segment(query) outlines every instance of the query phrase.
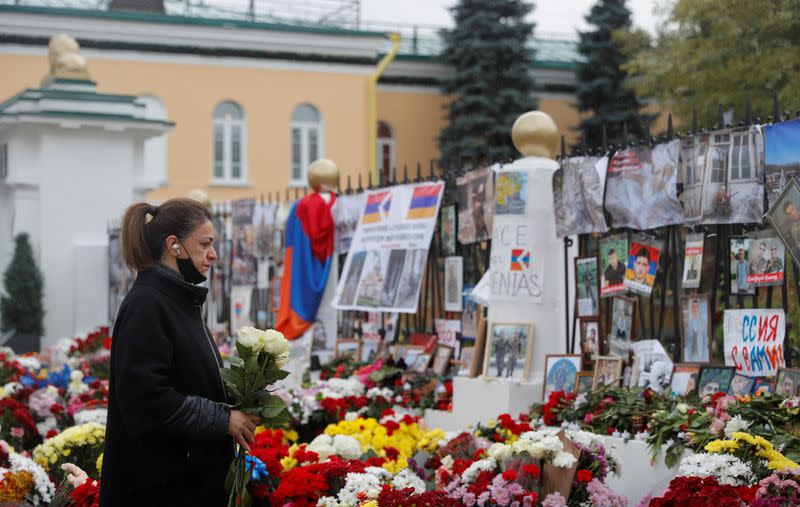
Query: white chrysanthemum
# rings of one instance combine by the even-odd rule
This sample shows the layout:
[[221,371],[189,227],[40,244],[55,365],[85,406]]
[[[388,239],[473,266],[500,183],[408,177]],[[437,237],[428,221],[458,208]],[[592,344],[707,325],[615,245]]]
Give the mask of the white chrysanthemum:
[[391,400],[394,394],[392,390],[385,388],[373,387],[367,391],[366,395],[369,399],[373,399],[377,397],[382,397],[389,401]]
[[9,461],[11,465],[11,472],[17,473],[23,470],[30,472],[34,478],[35,487],[34,504],[45,503],[49,503],[52,499],[55,492],[55,486],[50,480],[47,474],[41,466],[31,459],[17,453],[9,454]]
[[756,480],[750,467],[744,462],[735,456],[728,454],[706,453],[699,453],[682,458],[678,474],[686,476],[705,477],[712,476],[716,478],[719,483],[734,486],[739,486],[749,484]]
[[499,462],[504,460],[510,457],[512,453],[512,446],[498,442],[491,445],[487,451],[488,456],[493,459]]
[[316,505],[319,507],[341,507],[338,501],[335,497],[325,496],[318,500]]
[[452,470],[452,467],[454,463],[454,460],[451,455],[447,454],[445,457],[441,459],[441,463],[442,467],[446,470]]
[[740,432],[746,432],[753,423],[745,419],[740,415],[736,415],[729,420],[726,425],[724,431],[726,436],[730,437],[733,433]]
[[46,435],[50,431],[57,428],[58,424],[56,418],[52,416],[46,418],[42,421],[35,424],[40,435]]
[[553,465],[560,468],[569,468],[573,466],[577,462],[577,458],[571,454],[566,452],[559,452],[552,461]]
[[462,483],[467,484],[472,484],[479,474],[484,471],[490,471],[494,470],[497,464],[495,460],[490,458],[486,458],[473,462],[462,474]]
[[95,409],[91,409],[83,410],[74,414],[74,420],[76,425],[80,425],[92,422],[106,425],[107,417],[108,412],[106,408],[99,408]]
[[336,455],[345,459],[358,459],[362,454],[361,444],[353,437],[345,435],[334,435],[332,445]]
[[567,437],[573,442],[579,445],[589,448],[596,448],[603,445],[602,437],[593,433],[579,430],[575,431],[570,430],[566,432]]
[[387,480],[391,479],[391,475],[385,470],[375,467],[367,467],[364,473],[348,473],[345,479],[345,484],[339,492],[337,496],[340,504],[348,506],[356,506],[366,501],[377,498],[381,491],[383,485]]
[[38,358],[31,356],[16,356],[14,359],[23,367],[29,370],[36,371],[41,370],[42,365]]
[[426,491],[426,487],[425,482],[409,468],[405,468],[396,474],[391,483],[394,488],[399,489],[413,488],[418,495]]
[[352,378],[344,379],[338,378],[334,378],[326,381],[320,392],[322,398],[341,398],[349,396],[360,396],[364,394],[365,387],[358,379]]

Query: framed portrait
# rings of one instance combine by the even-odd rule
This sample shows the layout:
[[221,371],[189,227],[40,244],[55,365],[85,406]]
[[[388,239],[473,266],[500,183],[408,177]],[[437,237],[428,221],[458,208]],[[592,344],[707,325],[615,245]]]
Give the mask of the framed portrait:
[[583,362],[584,367],[589,368],[593,367],[596,358],[600,356],[602,352],[602,342],[601,322],[596,318],[580,319],[580,345]]
[[497,174],[495,185],[496,198],[495,207],[495,211],[496,215],[524,215],[527,201],[528,176],[528,172],[508,171],[502,171]]
[[441,205],[439,220],[439,231],[441,243],[441,254],[445,257],[455,255],[457,247],[457,213],[455,204]]
[[465,285],[462,287],[463,295],[463,308],[461,318],[462,321],[461,332],[463,338],[476,338],[477,332],[477,321],[479,309],[476,302],[469,298],[469,295],[475,287]]
[[443,345],[437,345],[434,353],[432,369],[437,375],[444,375],[450,365],[450,362],[454,353],[454,347]]
[[627,234],[619,234],[606,237],[600,240],[599,248],[600,254],[600,297],[605,298],[627,292],[627,288],[624,285],[625,273],[626,273],[628,245],[629,243]]
[[494,174],[490,166],[477,170],[469,171],[463,176],[457,178],[456,183],[457,188],[456,192],[458,208],[457,229],[458,242],[462,244],[469,244],[490,239],[493,225],[494,209]]
[[708,397],[718,392],[727,393],[732,381],[735,371],[735,367],[717,366],[701,366],[698,384],[698,393],[702,399]]
[[696,392],[699,379],[700,369],[700,365],[686,364],[674,364],[671,382],[671,391],[674,396],[688,396]]
[[359,339],[355,338],[340,338],[336,340],[334,355],[337,359],[348,355],[352,355],[356,361],[360,360],[360,355],[361,343]]
[[533,334],[533,323],[519,323],[491,322],[488,329],[483,369],[484,376],[492,378],[504,378],[520,380],[527,380],[531,361]]
[[727,394],[733,396],[740,396],[749,395],[752,393],[756,378],[739,374],[735,374],[728,389]]
[[712,327],[710,309],[710,297],[706,295],[684,295],[680,297],[681,335],[681,343],[682,361],[689,363],[704,363],[710,361],[712,345]]
[[444,268],[445,270],[444,276],[445,292],[445,311],[452,312],[461,312],[463,308],[462,306],[463,300],[463,258],[460,256],[454,256],[445,258]]
[[775,389],[775,393],[780,395],[793,396],[797,395],[800,390],[800,369],[796,368],[779,368],[776,376]]
[[770,231],[752,237],[750,243],[749,257],[747,277],[747,283],[753,287],[770,286],[779,286],[784,283],[785,273],[785,249],[783,243],[774,232]]
[[408,368],[412,368],[416,361],[418,356],[425,352],[425,347],[416,345],[407,345],[403,351],[403,359],[406,364]]
[[686,240],[684,254],[684,265],[682,283],[682,288],[700,288],[700,283],[702,270],[704,246],[704,233],[688,234]]
[[588,257],[579,257],[575,259],[575,273],[576,295],[577,300],[576,309],[576,313],[579,318],[594,317],[599,317],[599,290],[598,267],[598,261],[596,256],[590,256]]
[[635,317],[636,299],[622,296],[618,296],[613,299],[612,304],[611,328],[608,335],[609,353],[611,355],[628,358],[630,347],[635,331]]
[[470,376],[470,370],[471,368],[475,350],[475,344],[471,345],[464,345],[461,347],[460,354],[458,362],[459,367],[457,371],[457,376]]
[[360,361],[365,363],[370,362],[377,358],[382,344],[382,340],[372,340],[362,339],[361,344],[359,356],[360,356]]
[[[791,178],[789,183],[775,203],[767,213],[767,218],[775,231],[781,238],[786,249],[794,260],[796,262],[800,263],[800,186],[795,178]],[[776,384],[776,391],[778,387]]]
[[649,297],[652,293],[662,249],[663,242],[644,238],[634,238],[630,245],[627,258],[627,268],[625,274],[624,285],[630,290],[643,296]]
[[747,280],[749,268],[749,261],[751,238],[749,237],[742,236],[729,238],[730,276],[730,294],[752,295],[755,294],[755,287],[749,284]]
[[767,394],[775,392],[775,378],[771,377],[756,377],[754,382],[752,395],[757,396],[763,396]]
[[[577,372],[575,380],[575,394],[588,393],[592,391],[593,385],[593,379],[594,375],[593,372]],[[548,400],[544,400],[545,402]]]
[[545,360],[545,381],[543,387],[543,401],[549,400],[550,393],[559,391],[568,392],[575,392],[575,382],[577,373],[581,371],[581,355],[546,355]]
[[596,359],[593,375],[592,387],[596,388],[600,386],[611,385],[618,385],[622,377],[623,358],[616,356],[601,356]]
[[423,373],[426,371],[431,358],[431,354],[425,353],[419,353],[416,357],[413,364],[411,365],[410,369],[415,372],[419,373]]

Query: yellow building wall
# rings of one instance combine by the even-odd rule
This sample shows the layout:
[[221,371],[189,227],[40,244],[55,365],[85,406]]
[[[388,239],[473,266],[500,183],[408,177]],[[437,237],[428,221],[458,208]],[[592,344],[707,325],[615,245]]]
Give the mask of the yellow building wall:
[[[292,110],[301,103],[311,103],[320,110],[324,124],[324,155],[337,163],[343,174],[365,172],[368,166],[367,133],[367,76],[341,73],[263,69],[132,61],[117,61],[98,58],[89,60],[89,70],[100,92],[136,95],[150,94],[159,98],[166,108],[168,118],[177,124],[168,135],[168,186],[151,192],[149,197],[156,201],[183,195],[193,188],[206,189],[214,202],[278,191],[282,193],[289,186],[290,164],[290,119]],[[246,115],[248,143],[247,158],[249,187],[209,186],[212,172],[212,111],[223,100],[233,100],[242,107]],[[48,68],[46,56],[24,56],[0,54],[0,67],[8,71],[0,82],[0,100],[10,97],[27,87],[37,87]]]

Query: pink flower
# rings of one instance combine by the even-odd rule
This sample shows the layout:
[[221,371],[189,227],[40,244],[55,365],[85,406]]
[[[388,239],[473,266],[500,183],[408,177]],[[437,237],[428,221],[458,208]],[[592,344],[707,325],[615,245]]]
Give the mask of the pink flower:
[[23,438],[25,433],[23,428],[21,427],[12,427],[11,431],[11,435],[16,438]]
[[587,424],[591,424],[594,416],[594,414],[590,412],[591,413],[587,413],[584,418],[584,423]]

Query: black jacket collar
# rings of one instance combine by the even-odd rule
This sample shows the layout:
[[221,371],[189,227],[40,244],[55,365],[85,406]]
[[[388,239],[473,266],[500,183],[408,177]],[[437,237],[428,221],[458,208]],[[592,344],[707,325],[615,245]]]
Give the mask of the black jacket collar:
[[153,287],[159,289],[175,300],[182,301],[192,305],[202,305],[205,301],[208,290],[207,288],[191,284],[185,281],[179,273],[160,263],[159,263],[148,269],[138,273],[137,278],[135,283]]

